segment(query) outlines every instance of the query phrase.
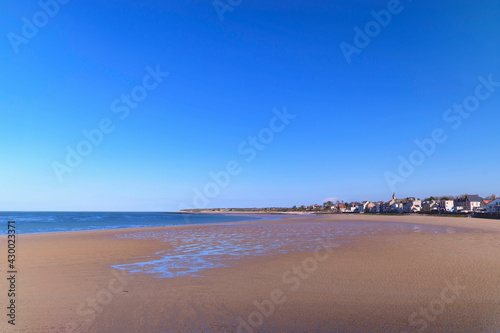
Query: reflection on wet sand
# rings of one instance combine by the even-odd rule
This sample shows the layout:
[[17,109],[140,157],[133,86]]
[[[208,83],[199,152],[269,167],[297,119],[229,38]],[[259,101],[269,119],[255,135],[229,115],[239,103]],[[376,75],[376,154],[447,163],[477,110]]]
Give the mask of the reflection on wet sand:
[[201,276],[201,272],[207,269],[235,265],[240,258],[247,257],[255,257],[261,255],[285,254],[296,251],[311,251],[328,239],[328,245],[333,247],[355,241],[355,237],[360,236],[382,234],[429,233],[448,233],[465,232],[465,230],[451,227],[391,222],[338,222],[336,223],[299,223],[265,224],[217,225],[201,228],[135,232],[116,235],[120,239],[152,240],[166,243],[165,250],[154,253],[155,259],[147,261],[113,266],[115,268],[122,269],[132,273],[149,273],[161,278],[170,278],[178,276]]

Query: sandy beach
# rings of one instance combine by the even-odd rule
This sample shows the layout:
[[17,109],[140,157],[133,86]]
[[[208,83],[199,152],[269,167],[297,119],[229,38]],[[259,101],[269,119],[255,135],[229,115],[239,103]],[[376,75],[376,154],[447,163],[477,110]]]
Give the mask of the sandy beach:
[[[19,269],[17,319],[15,328],[2,319],[0,332],[424,332],[500,332],[500,221],[442,217],[332,215],[328,216],[286,216],[280,220],[213,226],[192,226],[112,230],[23,235],[18,236],[18,265]],[[175,243],[159,239],[131,237],[135,235],[158,235],[166,230],[177,237],[193,233],[219,238],[230,239],[238,237],[250,244],[262,242],[266,246],[284,241],[276,231],[286,227],[291,232],[283,246],[269,253],[263,248],[259,255],[231,257],[225,253],[220,259],[227,265],[203,270],[198,276],[180,275],[169,278],[150,273],[129,271],[110,267],[153,260],[175,249]],[[396,232],[375,231],[357,234],[344,241],[341,233],[332,244],[328,234],[340,222],[394,222],[442,227],[447,232],[420,232],[414,227]],[[308,228],[320,234],[325,229],[322,239],[315,239],[307,233]],[[1,279],[0,290],[8,290],[7,279]],[[7,249],[6,236],[1,236],[0,248]],[[256,236],[264,228],[266,236]]]

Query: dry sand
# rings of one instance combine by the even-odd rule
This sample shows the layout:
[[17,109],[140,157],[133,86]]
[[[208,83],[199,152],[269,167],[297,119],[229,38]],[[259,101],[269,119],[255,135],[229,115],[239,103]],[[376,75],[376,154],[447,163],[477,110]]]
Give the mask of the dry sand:
[[[156,252],[166,250],[166,244],[158,241],[119,239],[116,234],[127,234],[138,230],[131,229],[28,235],[18,235],[18,262],[19,266],[17,324],[14,329],[3,314],[0,332],[238,332],[419,332],[500,332],[500,221],[461,218],[341,215],[320,217],[289,217],[268,223],[338,222],[343,221],[380,221],[414,223],[467,228],[471,232],[444,234],[421,233],[383,234],[357,237],[355,242],[336,247],[333,251],[316,253],[308,251],[244,258],[235,265],[210,269],[203,272],[203,277],[180,276],[173,278],[160,278],[144,273],[129,274],[109,266],[142,261]],[[310,273],[290,274],[292,266],[306,264]],[[147,230],[202,228],[207,226],[147,228]],[[88,302],[99,296],[103,304],[95,304],[95,310],[89,310]],[[0,237],[0,249],[4,249],[6,262],[6,237]],[[0,290],[7,291],[7,279],[1,278]],[[233,226],[228,226],[220,231],[228,233]],[[3,304],[7,302],[6,292],[2,292]]]

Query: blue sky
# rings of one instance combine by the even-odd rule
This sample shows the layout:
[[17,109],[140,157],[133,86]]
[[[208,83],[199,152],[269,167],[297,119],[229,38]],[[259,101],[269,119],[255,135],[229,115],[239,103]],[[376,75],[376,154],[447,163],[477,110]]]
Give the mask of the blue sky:
[[[346,200],[387,200],[395,189],[398,197],[475,193],[500,195],[499,158],[500,87],[496,87],[456,130],[442,117],[448,109],[474,95],[481,76],[500,82],[500,3],[492,1],[400,1],[398,13],[347,62],[340,46],[342,42],[355,46],[355,26],[363,30],[374,19],[369,12],[387,10],[390,1],[244,1],[224,13],[222,21],[211,1],[72,1],[54,6],[54,2],[42,0],[55,15],[40,14],[42,7],[38,1],[4,1],[0,6],[0,54],[0,210],[118,210],[163,211],[194,207],[195,189],[203,193],[212,180],[209,173],[224,171],[229,160],[238,162],[239,172],[205,201],[204,207],[286,206],[319,203],[330,197]],[[248,144],[248,137],[258,135],[284,107],[294,116],[250,162],[238,150],[239,144]],[[409,176],[398,174],[399,156],[407,159],[418,148],[414,141],[428,139],[435,128],[441,128],[447,137]],[[149,69],[168,73],[123,120],[111,103],[125,95],[142,86]],[[102,119],[110,119],[113,128],[74,169],[66,164],[67,148],[76,149],[86,138],[81,131],[98,128]],[[386,181],[388,172],[404,180],[391,185]],[[72,169],[58,178],[54,164]],[[36,34],[25,27],[26,21],[39,23]]]

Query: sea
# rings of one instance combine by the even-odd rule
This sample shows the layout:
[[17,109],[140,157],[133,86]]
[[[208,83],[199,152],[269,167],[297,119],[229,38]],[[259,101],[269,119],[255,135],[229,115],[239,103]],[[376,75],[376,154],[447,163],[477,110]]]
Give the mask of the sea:
[[[276,216],[262,216],[226,214],[200,214],[178,213],[146,212],[0,212],[0,236],[7,234],[7,225],[8,221],[15,221],[16,234],[25,234],[44,233],[115,229],[128,228],[191,225],[253,221],[261,219],[276,219]],[[5,227],[1,227],[2,223]]]

